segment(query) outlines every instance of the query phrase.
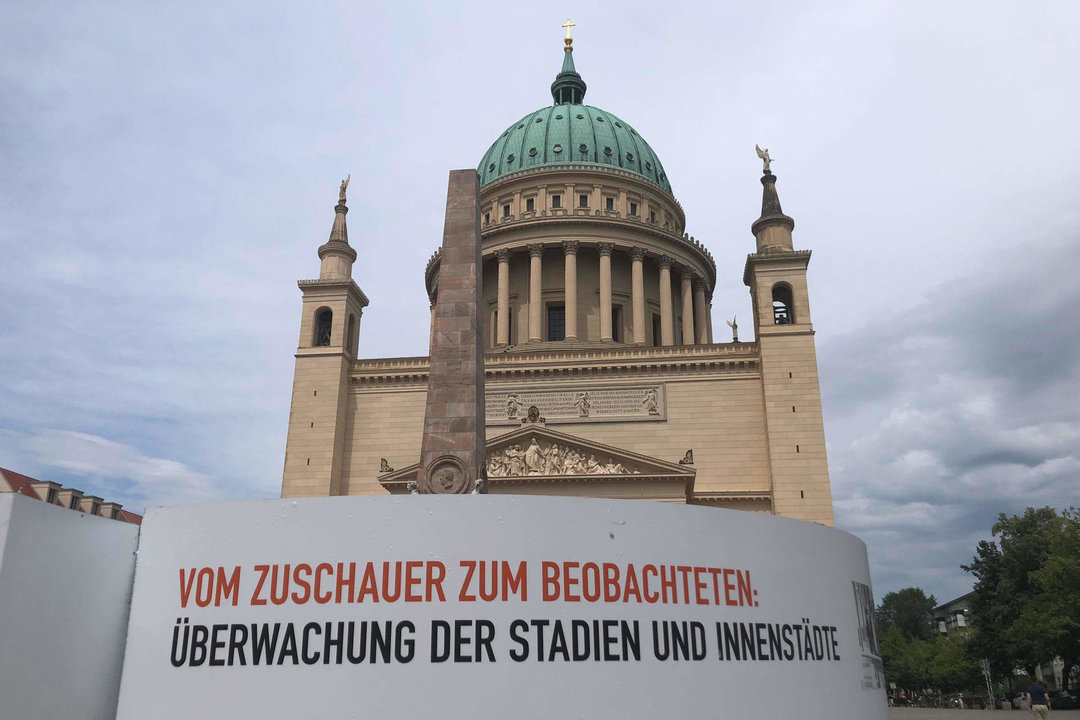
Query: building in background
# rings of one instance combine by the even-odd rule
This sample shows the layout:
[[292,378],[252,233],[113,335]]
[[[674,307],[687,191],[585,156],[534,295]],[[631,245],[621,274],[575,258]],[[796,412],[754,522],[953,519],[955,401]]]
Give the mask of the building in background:
[[[587,84],[576,70],[568,33],[561,69],[551,87],[553,102],[510,123],[483,155],[478,170],[481,186],[486,398],[488,492],[648,499],[765,512],[832,525],[833,516],[807,280],[810,251],[793,247],[794,221],[782,212],[766,150],[761,213],[750,227],[755,240],[743,268],[717,268],[707,246],[688,234],[686,217],[659,157],[632,124],[609,111],[583,104]],[[360,319],[369,300],[350,276],[357,252],[348,242],[344,183],[329,240],[318,249],[321,266],[318,279],[299,281],[303,299],[282,489],[282,497],[403,493],[417,472],[424,418],[428,357],[362,358],[359,340]],[[752,296],[754,340],[744,341],[713,328],[711,299],[717,282],[738,282],[739,271]],[[424,271],[431,306],[439,290],[440,258],[437,251]]]
[[122,505],[93,495],[86,495],[80,490],[62,487],[59,483],[38,480],[0,467],[0,492],[16,493],[51,504],[92,515],[118,520],[138,525],[142,523],[142,516],[122,509]]

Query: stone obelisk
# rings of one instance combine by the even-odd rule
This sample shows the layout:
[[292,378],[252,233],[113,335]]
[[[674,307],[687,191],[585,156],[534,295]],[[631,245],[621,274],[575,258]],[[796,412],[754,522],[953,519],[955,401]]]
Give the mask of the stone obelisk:
[[[416,484],[420,493],[461,494],[475,492],[478,480],[483,480],[486,462],[485,446],[484,360],[478,310],[482,299],[479,177],[474,169],[450,171],[430,354],[430,369],[420,463]],[[479,486],[482,493],[486,483],[482,481]]]

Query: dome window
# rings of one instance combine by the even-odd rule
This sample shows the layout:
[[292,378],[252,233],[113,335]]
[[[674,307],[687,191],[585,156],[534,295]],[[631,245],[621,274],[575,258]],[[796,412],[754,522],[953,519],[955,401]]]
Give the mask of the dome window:
[[579,194],[579,208],[589,208],[589,196],[586,194]]
[[515,159],[515,156],[512,152],[507,158],[507,163],[513,163]]
[[552,204],[552,208],[561,208],[561,195],[556,194],[551,196]]
[[557,144],[552,147],[554,153],[558,154],[562,152],[562,148],[561,144]]
[[577,119],[582,120],[584,119],[584,115],[580,114],[575,115]]
[[604,118],[601,116],[599,116],[596,118],[597,122],[604,122]]
[[526,198],[526,212],[533,212],[535,208],[534,198]]
[[560,120],[563,119],[564,116],[561,114],[556,114],[555,117],[556,120]]
[[538,117],[537,119],[536,117],[535,123],[539,123],[543,122],[543,118]]
[[612,152],[612,148],[608,147],[604,147],[604,154],[607,156],[611,156],[613,151]]
[[531,157],[535,157],[537,154],[537,150],[534,146],[532,149],[531,147],[528,153]]
[[636,202],[629,202],[629,215],[636,217],[638,213],[638,207]]
[[584,154],[588,152],[588,146],[584,143],[579,145],[579,152],[583,153]]
[[490,163],[488,168],[489,172],[493,172],[494,171],[496,167],[495,163]]
[[651,171],[652,167],[650,162],[646,162],[645,165],[646,170],[647,170]]
[[622,126],[620,122],[616,121],[615,124],[615,126],[621,128]]
[[520,123],[517,127],[517,129],[521,129],[524,128],[524,123]]
[[626,155],[626,159],[631,162],[633,162],[634,158],[633,154],[628,152]]

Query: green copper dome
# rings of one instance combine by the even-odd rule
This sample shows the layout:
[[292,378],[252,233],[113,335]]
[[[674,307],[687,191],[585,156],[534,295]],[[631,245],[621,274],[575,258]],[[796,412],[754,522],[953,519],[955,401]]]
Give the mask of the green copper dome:
[[511,125],[489,148],[478,168],[481,187],[505,176],[523,170],[571,164],[592,164],[617,168],[637,174],[658,185],[670,194],[671,187],[660,161],[648,143],[627,123],[611,113],[596,107],[582,104],[586,85],[574,68],[571,51],[564,54],[563,66],[551,88],[556,104],[530,113]]

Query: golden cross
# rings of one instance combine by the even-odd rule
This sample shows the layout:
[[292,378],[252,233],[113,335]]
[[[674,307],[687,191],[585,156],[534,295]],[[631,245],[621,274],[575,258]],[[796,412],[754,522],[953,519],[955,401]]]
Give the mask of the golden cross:
[[576,26],[576,24],[571,22],[570,19],[567,19],[566,23],[562,24],[562,27],[566,28],[566,40],[571,40],[570,28]]

